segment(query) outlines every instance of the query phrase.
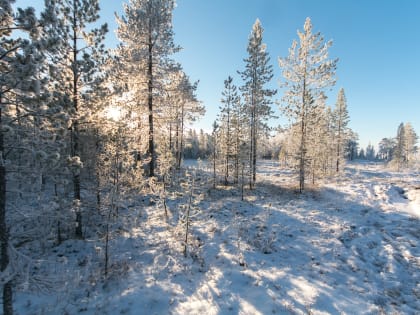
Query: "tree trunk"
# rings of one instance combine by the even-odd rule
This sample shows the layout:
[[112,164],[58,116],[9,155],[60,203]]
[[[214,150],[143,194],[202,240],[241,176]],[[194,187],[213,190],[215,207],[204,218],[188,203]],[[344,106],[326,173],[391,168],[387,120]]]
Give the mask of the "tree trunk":
[[169,146],[168,144],[169,150],[168,148],[169,152],[173,153],[172,142],[172,122],[169,122],[169,133],[168,131],[169,137]]
[[[2,108],[0,107],[0,245],[1,254],[0,259],[0,272],[5,271],[9,264],[9,254],[8,250],[9,244],[9,238],[7,225],[6,220],[6,170],[3,153],[4,151],[4,139],[2,121]],[[3,285],[3,311],[4,315],[13,315],[12,292],[12,283],[13,282],[9,281]],[[2,101],[2,97],[0,94],[0,105],[1,107]]]
[[336,171],[338,174],[340,167],[340,146],[338,143],[337,150],[337,156],[336,167]]
[[302,193],[304,189],[305,175],[305,146],[304,144],[305,140],[304,127],[304,123],[302,119],[301,126],[301,135],[300,152],[299,171],[299,192]]
[[180,126],[179,115],[177,114],[176,124],[176,128],[175,137],[176,137],[175,141],[175,145],[176,167],[178,171],[180,169],[181,159],[180,153],[179,136],[179,130]]
[[[305,171],[306,147],[305,143],[306,139],[306,126],[305,126],[307,122],[306,107],[306,99],[307,97],[306,92],[307,94],[306,87],[306,72],[303,79],[302,101],[301,120],[301,131],[300,150],[299,173],[299,192],[302,193],[304,189],[305,175]],[[306,68],[306,61],[305,59],[305,70]]]
[[254,121],[254,110],[253,106],[255,105],[252,105],[251,112],[251,116],[250,135],[250,148],[249,157],[250,161],[249,176],[249,189],[252,190],[253,188],[253,156],[254,144],[255,144],[253,140],[254,140],[254,136],[253,135],[254,129],[253,127],[255,122]]
[[234,179],[235,184],[238,184],[239,182],[239,132],[237,128],[236,130],[236,135],[235,152],[235,181]]
[[253,144],[253,151],[252,170],[253,180],[253,184],[255,187],[256,179],[256,170],[257,152],[257,132],[256,119],[254,116],[254,121]]
[[[300,148],[299,173],[299,192],[302,193],[304,189],[305,175],[305,149],[306,134],[305,121],[305,105],[303,105],[301,117],[301,131]],[[303,102],[305,102],[304,98],[303,97]]]
[[[77,41],[78,37],[77,30],[77,14],[78,12],[77,1],[73,1],[73,32],[72,36],[73,42],[73,62],[72,66],[73,74],[73,105],[76,115],[78,112],[78,106],[79,108],[78,99],[78,82],[79,76],[77,63],[78,59],[78,50]],[[76,119],[73,123],[71,132],[72,142],[72,157],[80,157],[79,149],[80,151],[79,142],[80,142],[79,135],[79,129],[78,120]],[[81,199],[80,188],[80,176],[79,172],[73,173],[73,187],[74,193],[73,198],[78,201],[82,200]],[[76,225],[75,234],[76,238],[83,238],[82,227],[82,218],[81,209],[79,205],[76,210]]]
[[214,135],[214,139],[213,142],[214,140],[213,151],[213,188],[216,188],[216,139]]
[[184,144],[184,104],[185,106],[184,102],[182,102],[181,109],[181,116],[180,135],[180,142],[179,159],[179,163],[178,168],[180,168],[182,163],[183,154]]
[[190,222],[190,213],[192,205],[192,201],[194,186],[194,178],[193,176],[190,189],[190,193],[188,206],[186,216],[186,225],[184,243],[184,256],[187,257],[187,252],[188,238]]
[[153,113],[153,45],[152,40],[151,27],[149,27],[148,60],[148,106],[149,114],[148,118],[149,126],[149,145],[148,150],[150,160],[149,169],[149,177],[154,177],[155,169],[154,171],[155,165],[155,159],[156,159],[154,147],[154,136]]
[[227,125],[226,144],[226,149],[225,164],[226,162],[225,169],[225,185],[228,185],[229,175],[229,162],[230,144],[231,146],[230,139],[230,112],[229,105],[228,103],[227,118]]
[[245,163],[242,163],[242,174],[241,179],[242,177],[241,182],[241,199],[243,202],[244,198],[244,183],[245,185],[244,181],[245,181],[244,177],[244,173]]
[[339,111],[338,124],[337,150],[337,155],[336,168],[336,172],[338,173],[340,169],[340,156],[341,146],[342,138],[341,140],[342,134],[341,130],[342,116],[341,105],[339,105],[340,107]]
[[[96,138],[95,145],[96,155],[95,160],[96,168],[95,172],[96,178],[96,204],[97,212],[100,213],[101,205],[101,178],[100,167],[98,158],[101,152],[100,151],[100,141],[99,130],[97,127],[95,134]],[[137,155],[135,158],[137,164]]]
[[[81,156],[78,154],[79,150],[79,139],[78,134],[79,132],[78,123],[76,120],[73,124],[72,137],[72,157]],[[80,182],[80,175],[78,170],[77,173],[73,174],[73,189],[74,193],[73,196],[74,200],[81,201]],[[82,227],[82,218],[80,202],[76,210],[76,225],[75,234],[76,238],[83,238]]]

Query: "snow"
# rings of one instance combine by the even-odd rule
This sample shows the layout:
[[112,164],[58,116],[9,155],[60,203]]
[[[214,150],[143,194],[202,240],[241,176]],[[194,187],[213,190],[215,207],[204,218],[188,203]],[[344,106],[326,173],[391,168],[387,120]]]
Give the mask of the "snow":
[[296,192],[296,175],[271,161],[261,161],[258,166],[258,183],[254,191],[245,190],[245,200],[241,201],[239,189],[231,186],[211,189],[211,178],[197,170],[192,219],[187,258],[182,253],[183,228],[175,223],[188,198],[188,194],[180,192],[169,194],[167,202],[171,216],[166,221],[159,203],[147,203],[139,197],[134,206],[120,214],[125,218],[115,231],[111,240],[111,273],[106,280],[102,277],[103,242],[94,240],[80,241],[69,240],[54,249],[39,267],[39,274],[46,273],[52,279],[49,290],[38,292],[34,288],[17,292],[15,306],[17,314],[358,314],[420,314],[420,252],[419,248],[420,228],[420,183],[418,171],[398,173],[387,170],[381,164],[357,163],[348,165],[343,176],[331,178],[311,187],[302,195]]

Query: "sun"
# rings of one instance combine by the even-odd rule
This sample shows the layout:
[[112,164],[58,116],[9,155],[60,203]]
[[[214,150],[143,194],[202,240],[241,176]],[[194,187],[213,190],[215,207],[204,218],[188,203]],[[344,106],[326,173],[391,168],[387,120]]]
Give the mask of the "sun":
[[108,107],[105,113],[106,117],[111,120],[118,121],[121,119],[122,115],[122,113],[121,108],[118,107],[114,105],[112,105]]

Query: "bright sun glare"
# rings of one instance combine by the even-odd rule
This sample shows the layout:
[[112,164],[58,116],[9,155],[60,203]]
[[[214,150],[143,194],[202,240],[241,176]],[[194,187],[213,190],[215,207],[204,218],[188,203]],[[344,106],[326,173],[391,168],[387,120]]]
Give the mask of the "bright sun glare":
[[122,116],[121,109],[118,107],[114,106],[110,106],[106,111],[106,117],[109,119],[116,121],[120,120],[121,116]]

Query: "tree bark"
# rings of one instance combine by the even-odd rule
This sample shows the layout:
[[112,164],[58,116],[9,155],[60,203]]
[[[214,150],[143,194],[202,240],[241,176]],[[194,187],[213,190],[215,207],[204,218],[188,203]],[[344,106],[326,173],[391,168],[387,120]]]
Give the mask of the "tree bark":
[[338,173],[340,169],[340,156],[342,137],[341,131],[342,117],[342,109],[340,104],[339,107],[340,105],[338,116],[338,127],[337,152],[336,168],[336,172]]
[[252,161],[253,185],[255,185],[256,181],[256,170],[257,152],[257,128],[256,124],[257,124],[255,114],[254,115],[254,120],[253,143],[253,157],[252,155],[253,160]]
[[[4,138],[2,124],[2,108],[0,107],[0,245],[1,254],[0,259],[0,272],[5,271],[9,264],[10,259],[8,250],[9,246],[9,238],[7,225],[6,220],[6,170],[3,153],[4,151]],[[13,282],[9,281],[4,284],[2,297],[3,301],[3,311],[4,315],[13,315],[12,293],[13,295],[12,287],[12,283]],[[2,97],[0,94],[0,105],[1,107],[2,101]]]
[[184,141],[184,104],[185,106],[184,101],[182,101],[181,110],[181,115],[180,134],[180,145],[178,165],[178,169],[182,168],[181,167],[183,157]]
[[149,169],[149,177],[154,177],[155,169],[155,161],[156,159],[154,145],[154,136],[153,113],[153,47],[151,30],[151,26],[149,27],[148,50],[148,68],[147,72],[148,76],[148,107],[149,113],[148,117],[149,127],[149,143],[148,150],[150,160]]
[[[78,98],[78,85],[79,73],[77,63],[78,58],[77,33],[77,11],[78,13],[77,1],[73,1],[73,32],[72,36],[73,42],[73,62],[72,66],[73,74],[73,106],[76,114],[79,109]],[[72,129],[72,153],[72,157],[80,157],[79,150],[80,150],[79,127],[77,119],[73,122]],[[74,200],[81,201],[80,184],[80,176],[79,172],[73,173],[73,188],[74,194],[73,196]],[[82,227],[82,216],[79,204],[76,210],[76,223],[75,234],[76,238],[83,238]]]

